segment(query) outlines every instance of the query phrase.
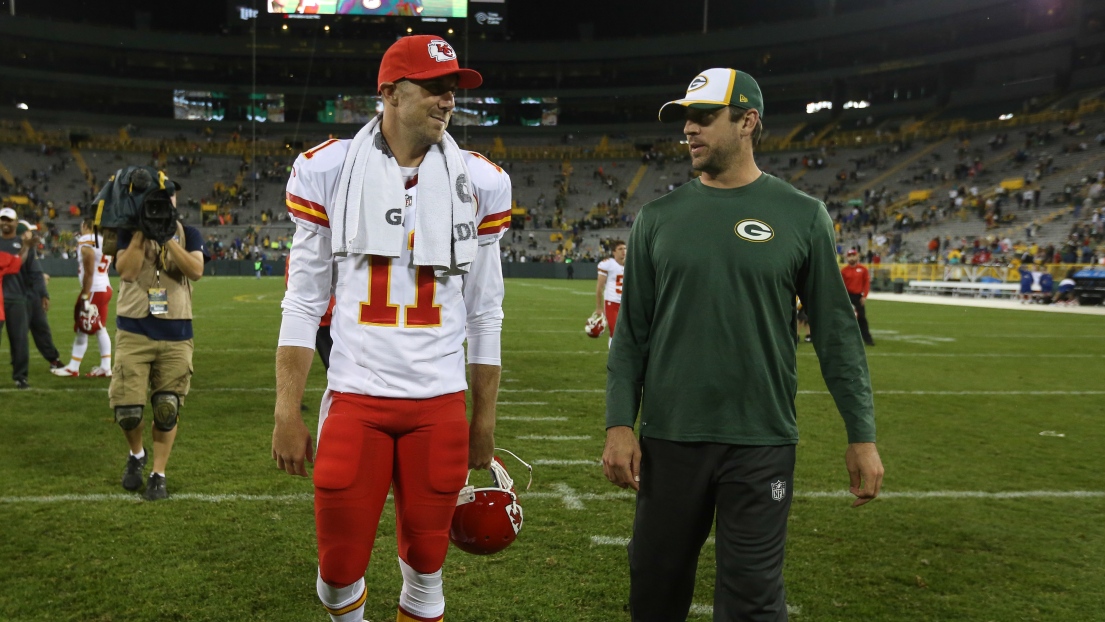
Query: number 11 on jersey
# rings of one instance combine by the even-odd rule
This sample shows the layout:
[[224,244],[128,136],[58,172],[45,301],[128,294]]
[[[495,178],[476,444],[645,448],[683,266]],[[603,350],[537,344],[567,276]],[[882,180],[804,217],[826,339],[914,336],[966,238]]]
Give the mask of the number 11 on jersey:
[[[399,327],[399,306],[390,302],[392,258],[370,255],[368,300],[360,303],[359,323],[374,326]],[[435,304],[436,284],[432,266],[418,266],[416,272],[416,281],[415,304],[404,306],[404,326],[410,328],[435,327],[441,325],[441,305]]]

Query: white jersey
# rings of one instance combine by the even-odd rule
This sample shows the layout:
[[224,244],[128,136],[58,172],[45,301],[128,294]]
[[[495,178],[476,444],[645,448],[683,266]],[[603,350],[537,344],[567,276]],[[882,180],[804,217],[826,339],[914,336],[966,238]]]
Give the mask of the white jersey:
[[414,265],[413,254],[417,182],[416,169],[404,170],[407,188],[403,219],[407,242],[398,258],[364,255],[333,256],[328,211],[333,204],[350,140],[331,140],[297,157],[287,187],[286,204],[297,227],[289,257],[289,276],[278,345],[314,348],[316,329],[333,293],[335,301],[331,330],[334,341],[328,375],[329,390],[381,397],[423,399],[466,390],[464,341],[468,342],[467,363],[500,365],[500,338],[504,289],[498,241],[511,222],[511,182],[503,170],[479,154],[464,152],[474,197],[479,245],[476,258],[467,275],[435,278],[431,267]]
[[621,303],[623,279],[624,275],[624,265],[620,264],[613,258],[607,258],[598,264],[597,268],[600,275],[605,275],[607,278],[604,291],[604,299],[606,302]]
[[92,249],[94,253],[94,271],[91,290],[93,293],[106,291],[111,288],[108,272],[111,262],[111,257],[106,255],[102,252],[103,242],[102,236],[91,234],[85,234],[78,238],[77,258],[79,283],[83,283],[85,273],[84,263],[82,259],[83,248],[87,247]]

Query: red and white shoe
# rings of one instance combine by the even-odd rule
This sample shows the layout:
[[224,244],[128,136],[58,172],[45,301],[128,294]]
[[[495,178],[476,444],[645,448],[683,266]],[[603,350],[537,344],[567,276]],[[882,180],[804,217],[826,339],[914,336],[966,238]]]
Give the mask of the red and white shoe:
[[94,378],[99,377],[105,377],[110,378],[112,375],[112,371],[109,369],[97,366],[90,371],[86,376]]
[[65,366],[57,368],[51,368],[50,371],[53,374],[60,377],[81,377],[79,371],[75,371]]

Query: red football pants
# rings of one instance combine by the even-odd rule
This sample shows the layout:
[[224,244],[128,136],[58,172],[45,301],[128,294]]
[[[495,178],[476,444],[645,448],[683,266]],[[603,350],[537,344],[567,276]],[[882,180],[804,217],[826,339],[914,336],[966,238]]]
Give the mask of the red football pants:
[[605,307],[604,309],[610,338],[613,336],[620,306],[620,303],[605,301]]
[[365,575],[389,486],[394,486],[399,557],[421,574],[434,573],[442,567],[449,544],[448,534],[458,495],[467,478],[468,438],[464,391],[425,400],[382,398],[335,392],[320,435],[314,467],[315,511],[321,579],[334,587],[346,587]]

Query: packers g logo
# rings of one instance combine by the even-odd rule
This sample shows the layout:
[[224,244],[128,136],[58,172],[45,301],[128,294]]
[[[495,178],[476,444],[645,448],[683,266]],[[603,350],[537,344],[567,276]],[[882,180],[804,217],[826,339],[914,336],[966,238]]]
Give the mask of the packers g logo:
[[746,219],[737,223],[734,228],[734,233],[742,239],[752,242],[766,242],[773,238],[774,234],[773,229],[768,225],[762,221],[750,219]]
[[694,78],[687,88],[687,92],[689,93],[704,87],[708,83],[708,79],[703,75],[700,74]]

